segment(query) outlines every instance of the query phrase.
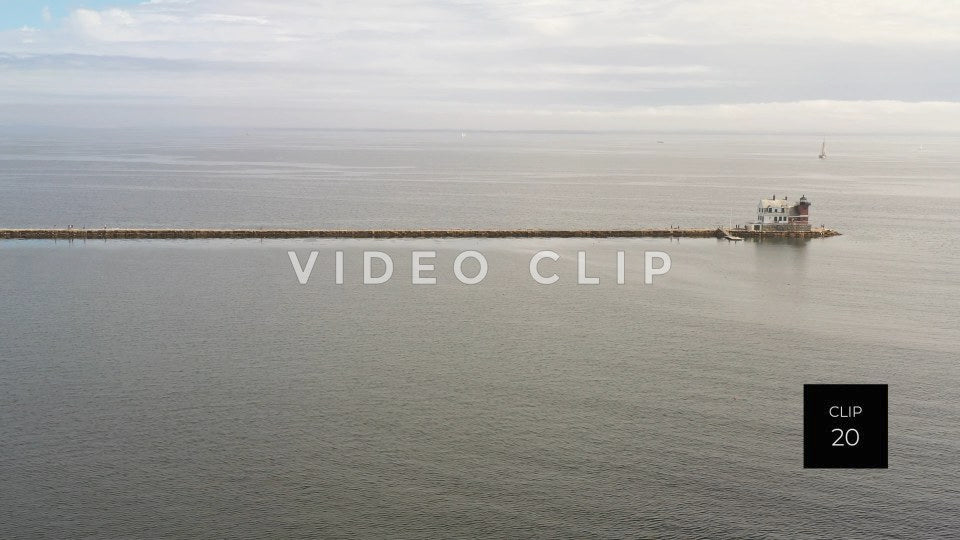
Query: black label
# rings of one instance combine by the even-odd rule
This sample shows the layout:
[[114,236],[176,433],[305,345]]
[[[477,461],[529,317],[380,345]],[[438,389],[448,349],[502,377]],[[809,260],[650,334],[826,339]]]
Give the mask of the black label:
[[888,386],[884,384],[806,384],[804,388],[804,468],[888,468],[887,446],[888,432]]

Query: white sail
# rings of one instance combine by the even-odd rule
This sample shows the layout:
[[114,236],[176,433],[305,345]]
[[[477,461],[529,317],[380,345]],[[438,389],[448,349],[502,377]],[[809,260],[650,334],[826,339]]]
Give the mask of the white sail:
[[820,158],[818,159],[825,159],[826,157],[825,144],[825,138],[822,143],[820,153],[818,157]]

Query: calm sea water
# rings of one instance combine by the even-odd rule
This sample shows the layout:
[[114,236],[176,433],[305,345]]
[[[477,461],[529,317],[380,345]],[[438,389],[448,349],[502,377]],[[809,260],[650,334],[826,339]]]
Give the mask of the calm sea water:
[[[100,538],[222,537],[578,537],[836,537],[960,537],[960,306],[960,212],[960,138],[840,137],[828,139],[829,160],[819,161],[817,137],[606,134],[287,132],[0,134],[0,226],[608,227],[730,224],[748,220],[758,198],[772,195],[811,198],[813,220],[841,230],[843,237],[799,242],[730,243],[711,240],[537,240],[0,242],[0,537]],[[889,383],[889,470],[806,470],[802,468],[802,387],[803,383]],[[359,285],[362,250],[385,250],[397,260],[395,278],[380,287]],[[479,286],[460,285],[452,272],[453,258],[465,248],[484,252],[490,273]],[[530,255],[543,248],[559,252],[557,285],[536,285],[526,271]],[[410,285],[410,251],[437,250],[437,286]],[[644,286],[641,267],[644,250],[666,250],[674,261],[670,274]],[[321,251],[309,285],[297,285],[286,251]],[[576,286],[576,251],[585,250],[599,286]],[[333,251],[345,250],[346,284],[333,284]],[[615,285],[617,250],[627,252],[627,285]]]

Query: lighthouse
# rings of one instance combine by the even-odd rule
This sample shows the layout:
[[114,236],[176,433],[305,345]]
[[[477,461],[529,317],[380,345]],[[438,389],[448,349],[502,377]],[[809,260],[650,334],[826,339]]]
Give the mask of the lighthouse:
[[796,213],[791,222],[807,224],[809,223],[809,208],[811,204],[804,195],[802,195],[797,205],[791,208],[791,210],[796,210]]
[[787,197],[779,199],[774,195],[769,199],[761,199],[757,208],[757,220],[749,224],[748,228],[757,231],[810,231],[809,216],[809,208],[811,204],[804,194],[797,202],[790,202]]

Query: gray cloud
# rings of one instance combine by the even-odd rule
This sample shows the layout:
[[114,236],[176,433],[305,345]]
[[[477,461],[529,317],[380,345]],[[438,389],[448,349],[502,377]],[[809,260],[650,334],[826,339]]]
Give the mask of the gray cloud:
[[[300,125],[326,127],[395,127],[529,129],[671,129],[960,130],[960,5],[949,1],[746,2],[740,0],[611,2],[588,6],[580,2],[445,2],[437,1],[318,3],[216,0],[154,1],[123,9],[76,10],[49,28],[0,31],[0,120],[9,123],[90,122],[168,123],[180,118],[201,124]],[[105,113],[111,105],[124,114]]]

